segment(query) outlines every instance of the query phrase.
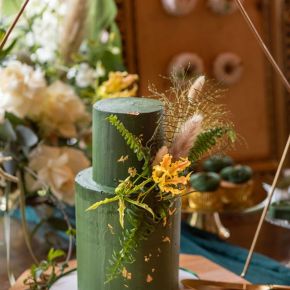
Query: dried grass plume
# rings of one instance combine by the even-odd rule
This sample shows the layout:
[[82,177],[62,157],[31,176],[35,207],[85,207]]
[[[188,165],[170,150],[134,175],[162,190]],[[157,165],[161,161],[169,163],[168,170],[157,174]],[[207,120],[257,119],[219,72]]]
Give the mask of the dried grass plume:
[[86,22],[88,10],[88,0],[70,0],[70,5],[68,5],[69,9],[68,13],[64,20],[63,25],[63,30],[60,36],[60,51],[63,58],[66,63],[70,62],[73,56],[79,49],[82,42],[84,38],[86,27]]

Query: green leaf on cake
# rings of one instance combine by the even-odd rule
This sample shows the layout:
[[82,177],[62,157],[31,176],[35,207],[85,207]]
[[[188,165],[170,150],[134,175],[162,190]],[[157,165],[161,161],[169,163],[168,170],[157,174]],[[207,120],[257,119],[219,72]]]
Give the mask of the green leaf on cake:
[[126,201],[134,205],[143,209],[147,211],[152,215],[153,219],[155,218],[155,215],[152,209],[145,203],[141,203],[137,201],[130,199],[126,199]]
[[118,207],[119,215],[119,219],[121,227],[124,228],[124,223],[125,211],[126,207],[125,204],[124,199],[120,197],[119,200],[119,209]]
[[116,196],[112,198],[107,198],[101,201],[94,203],[93,205],[86,209],[86,211],[89,211],[94,210],[103,205],[110,203],[115,202],[119,200],[119,196]]

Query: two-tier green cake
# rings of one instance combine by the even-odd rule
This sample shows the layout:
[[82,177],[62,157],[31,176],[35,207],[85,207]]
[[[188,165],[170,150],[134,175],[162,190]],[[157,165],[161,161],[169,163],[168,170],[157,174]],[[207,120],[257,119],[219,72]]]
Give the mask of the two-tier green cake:
[[162,146],[162,126],[161,126],[163,110],[162,105],[159,101],[145,98],[117,98],[100,101],[95,104],[93,110],[93,167],[83,171],[76,178],[77,187],[76,204],[77,228],[78,290],[119,290],[123,289],[140,290],[150,289],[155,290],[178,290],[178,268],[180,225],[180,214],[176,213],[171,216],[166,227],[162,223],[158,224],[156,229],[147,240],[142,241],[136,253],[132,253],[137,260],[133,263],[127,265],[116,279],[106,283],[108,267],[114,251],[117,252],[121,250],[120,243],[122,236],[122,229],[119,222],[118,203],[107,204],[94,211],[86,211],[86,209],[96,202],[113,196],[120,180],[125,179],[128,175],[128,170],[131,166],[139,170],[142,165],[137,159],[135,153],[130,149],[114,126],[108,122],[107,117],[114,113],[127,129],[135,135],[141,137],[143,144],[149,143],[157,149]]

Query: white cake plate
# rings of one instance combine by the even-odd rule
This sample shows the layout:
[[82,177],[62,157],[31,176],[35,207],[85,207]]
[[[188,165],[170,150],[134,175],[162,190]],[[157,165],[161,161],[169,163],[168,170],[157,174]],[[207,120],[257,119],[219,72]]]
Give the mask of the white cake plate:
[[[73,272],[63,277],[56,282],[50,289],[51,290],[78,290],[77,285],[77,271],[73,271]],[[179,278],[180,284],[179,282],[180,287],[179,289],[181,290],[185,289],[181,283],[182,280],[187,279],[198,279],[198,277],[194,274],[190,272],[185,271],[187,270],[180,269],[179,272]]]

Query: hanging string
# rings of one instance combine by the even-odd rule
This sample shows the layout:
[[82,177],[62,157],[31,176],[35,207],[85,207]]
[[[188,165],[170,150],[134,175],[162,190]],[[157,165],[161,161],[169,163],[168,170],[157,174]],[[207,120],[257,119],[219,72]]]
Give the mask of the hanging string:
[[253,240],[247,259],[242,273],[241,276],[244,277],[247,273],[255,248],[257,242],[267,213],[273,197],[278,180],[279,177],[283,167],[283,165],[286,159],[287,154],[289,150],[290,144],[290,134],[281,159],[274,179],[271,188],[270,193],[268,197],[267,203],[265,206],[261,217]]
[[249,16],[240,0],[235,0],[238,7],[246,22],[249,26],[254,35],[265,54],[268,60],[271,64],[285,86],[286,90],[287,88],[288,93],[290,93],[290,85],[285,75],[282,71],[270,52],[259,33]]

